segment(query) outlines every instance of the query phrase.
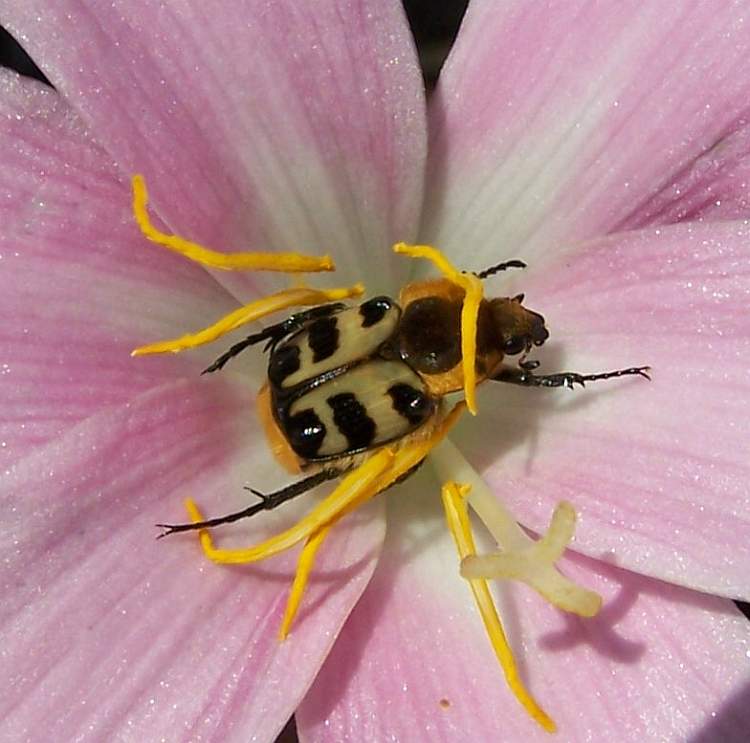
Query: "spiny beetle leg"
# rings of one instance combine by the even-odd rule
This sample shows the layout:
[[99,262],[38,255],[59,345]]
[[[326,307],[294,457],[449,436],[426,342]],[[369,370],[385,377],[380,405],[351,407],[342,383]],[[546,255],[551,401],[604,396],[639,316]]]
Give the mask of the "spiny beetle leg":
[[572,372],[567,372],[545,375],[536,375],[528,368],[514,368],[504,367],[493,376],[493,380],[531,387],[567,387],[572,390],[577,383],[583,388],[587,382],[634,375],[640,376],[650,380],[649,372],[651,367],[644,366],[642,367],[633,367],[607,372],[591,374],[583,374]]
[[344,308],[344,303],[333,303],[323,305],[292,315],[282,322],[268,327],[258,333],[251,335],[230,347],[230,349],[216,359],[211,365],[201,372],[201,374],[212,373],[222,369],[229,360],[250,346],[266,340],[268,341],[264,348],[266,352],[285,337],[303,328],[306,322],[332,314]]
[[343,474],[344,470],[337,468],[327,468],[272,493],[265,494],[248,487],[244,488],[261,498],[260,502],[240,511],[223,516],[199,522],[178,524],[155,524],[159,528],[166,529],[156,537],[161,538],[174,533],[213,527],[237,521],[241,519],[250,517],[264,510],[271,510],[329,480],[334,479]]

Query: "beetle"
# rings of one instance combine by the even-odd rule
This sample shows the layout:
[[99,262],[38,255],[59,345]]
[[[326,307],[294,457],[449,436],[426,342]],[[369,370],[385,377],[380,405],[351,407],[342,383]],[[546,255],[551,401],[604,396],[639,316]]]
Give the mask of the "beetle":
[[[649,367],[634,367],[596,374],[535,374],[539,362],[526,358],[533,347],[542,345],[550,337],[543,316],[523,306],[524,295],[484,299],[481,280],[509,268],[526,268],[521,260],[506,261],[474,275],[457,270],[435,246],[398,243],[392,246],[393,252],[430,260],[445,278],[409,283],[396,300],[380,295],[353,307],[340,302],[364,293],[363,285],[331,289],[315,289],[302,284],[250,302],[199,332],[135,348],[132,355],[175,352],[210,342],[241,326],[288,307],[310,307],[235,344],[203,372],[213,374],[246,348],[264,342],[268,358],[267,379],[257,397],[259,416],[276,459],[292,473],[306,476],[269,495],[247,487],[261,500],[238,512],[206,520],[191,498],[185,501],[191,524],[159,524],[165,535],[198,528],[203,554],[218,564],[246,564],[272,557],[304,541],[279,629],[279,640],[287,638],[302,599],[317,553],[332,528],[352,510],[411,475],[451,429],[465,409],[476,415],[476,384],[488,380],[538,387],[585,386],[585,382],[636,374],[649,379]],[[563,502],[556,507],[541,552],[500,504],[479,494],[472,505],[479,518],[522,568],[489,575],[525,581],[556,607],[588,618],[597,614],[602,598],[568,580],[558,572],[554,564],[571,539],[576,514],[571,504]],[[151,224],[147,210],[148,196],[142,175],[133,176],[133,215],[145,237],[202,265],[225,270],[272,270],[286,273],[334,270],[331,256],[313,257],[290,253],[218,253],[179,236],[163,233]],[[274,508],[324,482],[341,478],[334,490],[292,527],[246,548],[215,548],[208,528],[228,523]],[[555,724],[524,687],[484,575],[470,577],[476,606],[512,693],[535,721],[551,733]],[[448,479],[440,489],[447,522],[462,563],[476,555],[468,511],[472,483]],[[446,396],[461,389],[465,395],[448,410]],[[517,539],[505,539],[518,528]],[[515,366],[505,359],[518,356]]]
[[[202,373],[215,373],[246,348],[264,342],[268,358],[267,379],[257,398],[258,413],[275,459],[291,473],[306,477],[270,494],[247,488],[261,500],[246,509],[220,517],[187,524],[159,524],[165,531],[160,535],[227,524],[271,509],[353,469],[379,447],[400,445],[429,434],[444,416],[443,398],[463,388],[461,317],[464,292],[456,283],[444,278],[409,283],[401,290],[398,300],[379,295],[353,307],[340,302],[313,306],[236,343]],[[571,372],[536,375],[539,362],[526,358],[531,350],[544,344],[549,335],[543,315],[524,307],[524,295],[482,299],[476,322],[476,373],[478,382],[490,380],[529,387],[584,387],[586,382],[635,375],[650,378],[648,366],[591,374]],[[526,268],[521,260],[504,261],[474,275],[482,280],[510,268]],[[515,366],[506,362],[513,356],[519,357]],[[405,479],[419,467],[419,463],[400,479]]]

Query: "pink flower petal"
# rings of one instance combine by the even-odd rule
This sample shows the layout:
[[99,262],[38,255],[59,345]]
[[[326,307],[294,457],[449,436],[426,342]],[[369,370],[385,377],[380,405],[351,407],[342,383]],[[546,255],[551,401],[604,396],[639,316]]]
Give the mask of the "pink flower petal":
[[671,181],[620,224],[621,229],[634,229],[644,226],[685,221],[731,219],[747,217],[750,213],[750,124],[743,124],[687,166]]
[[[539,702],[557,722],[560,740],[673,741],[694,740],[744,742],[750,719],[747,703],[750,626],[729,601],[698,594],[583,558],[565,559],[566,573],[602,593],[606,602],[600,616],[592,620],[572,619],[545,604],[525,586],[502,587],[502,613],[524,677]],[[331,654],[297,713],[301,741],[400,740],[461,741],[548,741],[552,738],[530,719],[509,692],[474,609],[467,584],[458,577],[457,558],[440,514],[438,483],[423,476],[419,482],[425,492],[396,492],[390,504],[388,537],[374,578],[347,622]]]
[[426,134],[422,80],[402,6],[395,0],[364,0],[321,3],[247,1],[212,7],[202,2],[85,2],[66,0],[52,4],[40,0],[22,4],[1,0],[2,19],[60,91],[83,116],[126,174],[144,172],[151,187],[154,206],[172,229],[221,250],[297,250],[311,254],[331,252],[346,274],[366,277],[374,287],[391,279],[404,263],[385,252],[393,241],[414,238],[421,205]]
[[727,185],[723,178],[739,158],[749,156],[747,136],[738,145],[737,134],[746,124],[750,94],[750,77],[741,73],[750,52],[750,34],[745,3],[693,3],[583,2],[485,2],[472,2],[431,104],[431,142],[425,236],[458,255],[471,256],[473,269],[509,256],[535,256],[563,241],[587,238],[665,217],[649,203],[677,189],[698,157],[712,163],[712,171],[694,180],[697,191],[683,215],[690,217],[706,213],[697,202],[722,199],[723,214],[748,216],[749,180]]
[[[270,463],[267,449],[253,423],[248,389],[205,379],[197,383],[175,383],[138,399],[132,405],[91,418],[39,453],[18,463],[7,476],[2,495],[7,549],[0,569],[3,600],[0,610],[3,637],[0,739],[7,740],[219,740],[223,741],[272,740],[290,716],[315,675],[348,612],[368,582],[383,535],[382,509],[376,505],[336,529],[323,549],[298,620],[285,644],[276,640],[296,557],[290,554],[256,566],[221,567],[205,561],[194,535],[155,541],[155,521],[184,520],[183,497],[192,496],[213,516],[247,503],[246,482],[268,491],[289,479]],[[287,524],[295,509],[237,525],[234,538],[248,543]]]
[[0,337],[3,352],[0,381],[3,411],[0,423],[0,455],[6,464],[100,409],[130,400],[136,394],[185,373],[195,373],[218,352],[214,348],[189,355],[132,360],[129,353],[137,345],[202,327],[237,306],[230,296],[202,269],[147,242],[139,232],[131,216],[129,187],[118,179],[110,159],[92,140],[74,112],[49,88],[0,69],[0,137],[5,144],[0,155],[0,313],[4,317]]
[[750,293],[750,230],[746,223],[686,225],[618,235],[582,245],[544,266],[536,266],[514,282],[527,290],[527,304],[545,315],[552,337],[537,355],[543,363],[538,373],[568,370],[591,372],[651,364],[653,381],[636,378],[591,383],[586,390],[524,390],[501,384],[484,389],[479,418],[462,431],[461,449],[511,507],[523,523],[537,530],[544,528],[557,501],[567,498],[580,513],[575,548],[651,576],[735,598],[750,597],[750,464],[747,454],[750,431],[750,337],[747,310]]

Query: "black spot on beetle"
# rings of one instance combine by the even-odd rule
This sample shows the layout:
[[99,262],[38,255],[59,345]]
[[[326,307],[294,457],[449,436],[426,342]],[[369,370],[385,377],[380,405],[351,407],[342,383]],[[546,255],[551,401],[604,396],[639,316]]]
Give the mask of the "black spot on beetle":
[[432,402],[423,391],[417,389],[406,383],[400,383],[391,386],[388,390],[393,402],[393,408],[402,416],[408,420],[410,424],[415,425],[420,423],[427,419],[432,412],[433,407]]
[[307,327],[308,337],[308,344],[313,353],[313,362],[316,363],[328,358],[338,349],[339,333],[336,317],[327,317],[316,320]]
[[333,412],[333,419],[339,431],[344,435],[351,450],[360,449],[370,446],[375,437],[376,429],[376,424],[368,415],[365,406],[361,404],[353,393],[341,393],[327,397],[327,402]]
[[359,312],[362,318],[361,327],[365,328],[376,324],[381,321],[388,310],[392,308],[393,304],[390,298],[384,296],[380,296],[371,299],[360,305]]
[[293,450],[303,458],[310,459],[316,456],[326,436],[326,428],[316,413],[311,409],[305,409],[287,418],[285,422],[284,429]]
[[281,386],[285,379],[300,369],[300,351],[297,345],[292,344],[279,347],[272,352],[269,362],[268,373],[269,380],[276,386]]

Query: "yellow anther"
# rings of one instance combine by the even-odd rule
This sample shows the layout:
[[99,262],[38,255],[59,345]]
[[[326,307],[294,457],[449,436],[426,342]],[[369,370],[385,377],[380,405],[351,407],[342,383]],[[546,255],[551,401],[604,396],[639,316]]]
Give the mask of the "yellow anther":
[[305,256],[295,253],[272,253],[252,252],[220,253],[178,236],[164,233],[154,227],[150,220],[147,209],[148,195],[143,175],[132,176],[133,210],[135,219],[141,231],[149,240],[180,254],[202,265],[224,270],[260,270],[284,272],[307,272],[330,271],[336,269],[330,256],[315,257]]
[[[486,580],[482,579],[471,579],[469,583],[476,603],[497,658],[503,670],[507,682],[512,692],[531,717],[548,732],[556,732],[556,724],[539,705],[525,687],[519,675],[518,669]],[[460,485],[452,481],[444,483],[442,490],[442,498],[448,525],[456,544],[459,555],[463,561],[475,553],[475,547],[469,520],[465,497],[470,489],[470,485]]]
[[287,637],[293,621],[297,613],[313,567],[318,550],[327,536],[330,530],[338,518],[316,532],[307,539],[299,558],[295,575],[286,606],[285,611],[279,631],[279,639],[284,641]]
[[442,272],[444,276],[464,290],[464,296],[461,317],[462,366],[464,379],[464,393],[468,409],[472,415],[476,415],[476,343],[478,314],[483,295],[482,281],[477,277],[457,270],[439,250],[429,245],[411,245],[401,242],[393,246],[394,252],[416,258],[424,258],[429,260]]
[[351,287],[326,290],[320,290],[308,288],[293,288],[284,290],[250,303],[228,314],[212,325],[194,334],[187,334],[179,338],[145,345],[134,350],[131,355],[135,356],[170,352],[174,353],[211,342],[236,329],[245,324],[255,321],[275,312],[292,307],[316,305],[358,296],[364,292],[364,287],[360,282]]

